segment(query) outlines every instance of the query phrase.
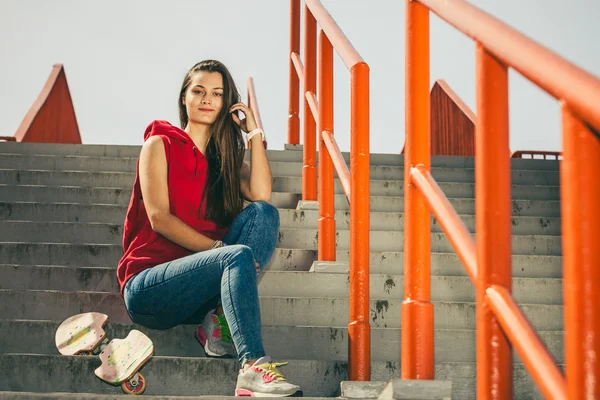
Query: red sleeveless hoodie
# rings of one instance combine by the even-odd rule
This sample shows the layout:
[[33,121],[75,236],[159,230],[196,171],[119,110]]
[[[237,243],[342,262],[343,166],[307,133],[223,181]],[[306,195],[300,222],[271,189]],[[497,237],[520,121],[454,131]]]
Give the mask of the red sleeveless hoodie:
[[[165,121],[152,121],[146,129],[144,136],[144,141],[153,136],[160,136],[164,144],[168,168],[168,185],[170,213],[200,233],[214,240],[221,240],[228,230],[220,228],[215,222],[205,220],[205,206],[200,203],[208,176],[208,163],[204,156],[197,148],[187,133]],[[142,196],[139,178],[139,159],[133,190],[125,220],[123,242],[124,254],[117,267],[117,276],[122,294],[126,282],[134,275],[148,268],[192,254],[192,252],[176,244],[153,230],[146,212]]]

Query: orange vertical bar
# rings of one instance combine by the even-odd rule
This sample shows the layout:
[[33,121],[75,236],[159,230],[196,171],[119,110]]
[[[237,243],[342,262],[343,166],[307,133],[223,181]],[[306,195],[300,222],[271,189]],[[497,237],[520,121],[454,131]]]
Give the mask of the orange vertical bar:
[[[251,97],[250,90],[247,90],[247,103],[246,103],[250,108],[252,107],[251,104],[252,99]],[[249,141],[247,141],[246,146],[247,149],[251,149],[251,142]]]
[[288,124],[288,144],[299,144],[299,130],[300,126],[299,115],[299,101],[300,97],[299,92],[300,89],[299,84],[300,81],[291,57],[293,53],[300,54],[300,26],[301,14],[300,10],[301,0],[290,0],[290,42],[289,65],[289,101]]
[[404,192],[405,196],[404,213],[404,301],[402,305],[401,356],[401,374],[403,379],[434,379],[434,313],[433,306],[430,302],[430,213],[422,194],[411,180],[410,171],[412,167],[421,166],[430,171],[430,146],[429,73],[430,69],[429,52],[429,9],[415,1],[406,0],[406,74],[405,117]]
[[[302,182],[302,200],[317,200],[317,180],[316,157],[316,126],[308,102],[304,95],[304,113],[303,111],[304,134]],[[304,47],[304,84],[303,93],[310,92],[316,93],[316,20],[305,4]]]
[[319,38],[319,84],[318,88],[319,96],[319,120],[317,130],[319,141],[319,186],[318,257],[319,261],[336,261],[336,230],[334,196],[334,177],[333,164],[329,152],[323,140],[322,132],[326,130],[333,133],[334,118],[333,63],[333,48],[325,33],[320,29]]
[[600,141],[563,103],[562,107],[563,129],[563,160],[561,164],[561,196],[563,263],[563,287],[565,330],[565,352],[566,374],[569,399],[600,399],[600,254],[598,247],[600,240]]
[[351,68],[351,141],[350,169],[352,173],[350,177],[351,182],[350,217],[350,316],[348,329],[349,341],[349,380],[369,381],[371,374],[370,351],[370,280],[369,269],[370,241],[369,237],[370,225],[370,146],[369,142],[370,128],[370,84],[369,80],[370,70],[368,65],[362,61]]
[[477,108],[475,173],[476,193],[476,233],[478,278],[476,287],[477,367],[477,399],[512,399],[512,350],[508,339],[502,331],[490,308],[485,303],[486,289],[493,285],[499,285],[511,292],[511,219],[510,158],[504,149],[509,148],[508,105],[508,68],[491,55],[478,43],[476,51]]

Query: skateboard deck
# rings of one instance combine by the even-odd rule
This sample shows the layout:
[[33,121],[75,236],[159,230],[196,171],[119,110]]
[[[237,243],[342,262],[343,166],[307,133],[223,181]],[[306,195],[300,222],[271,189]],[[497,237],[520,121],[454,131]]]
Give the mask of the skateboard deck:
[[114,385],[118,385],[131,379],[145,363],[154,354],[154,346],[151,340],[144,334],[137,330],[132,330],[125,339],[113,339],[104,349],[99,356],[102,363],[95,371],[96,376],[106,382]]
[[56,332],[55,337],[55,343],[59,352],[64,355],[74,355],[93,352],[106,338],[106,334],[104,328],[108,321],[108,316],[104,314],[95,312],[90,312],[72,316],[61,323]]

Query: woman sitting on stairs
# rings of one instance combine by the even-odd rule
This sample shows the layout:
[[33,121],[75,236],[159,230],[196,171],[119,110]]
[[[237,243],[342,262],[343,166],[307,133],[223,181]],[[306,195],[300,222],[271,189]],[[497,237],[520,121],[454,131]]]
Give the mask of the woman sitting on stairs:
[[[283,364],[273,363],[263,350],[257,280],[259,275],[273,254],[278,240],[279,216],[277,209],[266,202],[271,196],[272,177],[262,140],[263,133],[257,126],[252,111],[241,102],[234,82],[227,68],[219,61],[207,60],[194,65],[185,76],[178,99],[181,129],[165,121],[154,121],[146,129],[132,195],[125,221],[123,244],[125,253],[118,265],[117,274],[128,313],[134,322],[153,329],[168,329],[191,320],[202,320],[196,331],[196,336],[203,345],[207,355],[218,357],[237,356],[242,366],[237,379],[236,396],[284,396],[301,395],[300,388],[288,382],[277,368]],[[241,129],[252,146],[251,168],[243,161],[245,147]],[[243,199],[253,203],[243,209]],[[237,117],[241,111],[246,118]]]

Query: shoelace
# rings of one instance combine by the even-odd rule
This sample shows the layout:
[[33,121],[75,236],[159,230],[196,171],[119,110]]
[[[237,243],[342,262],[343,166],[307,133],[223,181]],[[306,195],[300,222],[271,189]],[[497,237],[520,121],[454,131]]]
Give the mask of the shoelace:
[[285,381],[286,379],[284,376],[277,368],[289,364],[286,362],[282,362],[284,363],[267,363],[255,366],[258,368],[263,370],[265,374],[275,378],[275,381],[279,382],[281,381]]
[[231,343],[231,335],[227,321],[225,315],[217,315],[217,322],[220,329],[221,335],[221,341],[228,343]]

